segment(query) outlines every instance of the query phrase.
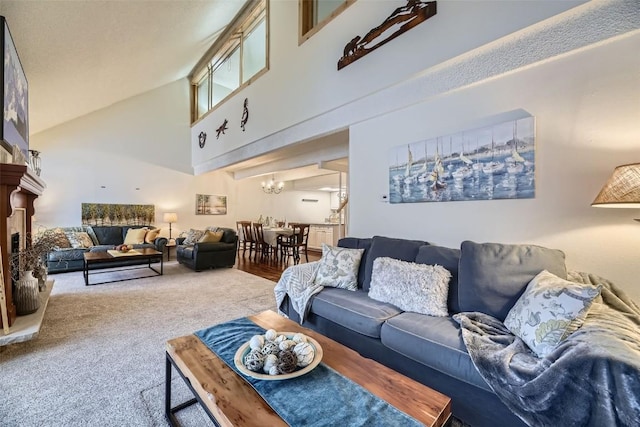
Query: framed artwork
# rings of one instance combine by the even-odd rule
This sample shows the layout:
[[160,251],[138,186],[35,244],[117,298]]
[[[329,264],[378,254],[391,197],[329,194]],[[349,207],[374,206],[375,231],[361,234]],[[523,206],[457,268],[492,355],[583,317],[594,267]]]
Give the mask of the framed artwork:
[[113,204],[91,203],[81,203],[81,217],[83,225],[107,226],[120,225],[152,225],[155,221],[155,205]]
[[227,215],[227,196],[219,195],[212,195],[196,194],[196,200],[195,215]]
[[535,128],[534,117],[528,117],[501,123],[486,127],[433,138],[395,147],[390,151],[389,166],[389,203],[406,203],[531,198],[535,197]]
[[1,89],[3,102],[3,113],[2,126],[0,126],[0,143],[7,151],[12,152],[12,147],[17,146],[23,154],[24,158],[28,158],[29,143],[28,120],[28,83],[14,44],[6,21],[4,17],[0,17],[0,44],[3,54],[2,80],[3,84]]

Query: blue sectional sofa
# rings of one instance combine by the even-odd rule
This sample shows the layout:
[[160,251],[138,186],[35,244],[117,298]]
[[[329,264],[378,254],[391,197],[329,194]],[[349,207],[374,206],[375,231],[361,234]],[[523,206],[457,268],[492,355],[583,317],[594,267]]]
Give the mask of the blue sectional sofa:
[[[473,426],[524,426],[523,421],[505,406],[477,371],[465,347],[459,324],[450,316],[463,311],[486,311],[503,320],[507,313],[522,293],[527,283],[542,270],[546,269],[561,277],[566,277],[565,258],[561,251],[530,245],[511,245],[463,243],[460,250],[431,245],[426,242],[376,236],[372,238],[343,238],[338,242],[339,247],[364,249],[358,272],[358,287],[356,291],[330,287],[325,287],[311,299],[303,325],[319,332],[385,365],[451,397],[453,415]],[[379,257],[388,257],[422,264],[441,265],[451,272],[448,299],[449,317],[437,317],[402,311],[396,306],[369,298],[368,292],[371,281],[374,260]],[[301,315],[294,310],[291,299],[286,296],[278,308],[281,312],[299,323]],[[304,264],[290,268],[308,268]]]
[[[91,239],[92,245],[85,247],[79,247],[61,248],[51,251],[47,256],[47,263],[48,273],[57,273],[83,270],[84,261],[83,254],[87,252],[104,252],[108,250],[113,249],[118,245],[123,244],[128,230],[142,228],[143,226],[135,226],[124,225],[122,226],[90,226],[68,227],[60,228],[67,235],[80,232],[87,233]],[[166,237],[157,237],[150,243],[134,244],[134,249],[150,248],[164,253],[164,249],[167,242]],[[147,262],[147,260],[128,260],[123,258],[122,262],[114,263],[110,265],[116,267],[134,265]],[[156,229],[152,226],[144,226],[150,229]]]

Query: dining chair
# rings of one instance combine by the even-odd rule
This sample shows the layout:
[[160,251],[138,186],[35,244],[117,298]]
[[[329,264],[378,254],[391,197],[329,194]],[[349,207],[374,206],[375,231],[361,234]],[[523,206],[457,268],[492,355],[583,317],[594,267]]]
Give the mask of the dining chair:
[[256,252],[255,260],[259,252],[262,260],[266,256],[268,256],[270,252],[270,246],[264,239],[263,225],[260,223],[253,223],[253,236],[255,240]]
[[293,231],[292,235],[288,236],[279,236],[278,246],[280,247],[281,259],[288,262],[288,258],[292,256],[294,260],[294,264],[298,264],[300,260],[300,250],[304,250],[306,262],[309,262],[307,249],[310,224],[296,223],[291,223],[289,224]]
[[252,221],[238,221],[239,226],[240,224],[241,232],[242,240],[243,252],[242,254],[244,258],[248,245],[249,251],[249,258],[251,258],[252,251],[257,248],[252,229]]

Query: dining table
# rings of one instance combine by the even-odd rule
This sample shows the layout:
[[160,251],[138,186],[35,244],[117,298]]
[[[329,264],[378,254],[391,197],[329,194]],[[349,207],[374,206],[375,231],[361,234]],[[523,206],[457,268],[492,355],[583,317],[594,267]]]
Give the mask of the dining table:
[[289,228],[275,227],[263,227],[263,235],[265,243],[273,247],[277,247],[277,237],[280,235],[287,236],[291,236],[293,233],[293,229]]

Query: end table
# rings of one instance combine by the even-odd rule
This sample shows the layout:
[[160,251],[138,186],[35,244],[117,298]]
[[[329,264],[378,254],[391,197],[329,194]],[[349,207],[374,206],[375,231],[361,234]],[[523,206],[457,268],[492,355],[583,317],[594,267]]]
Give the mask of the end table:
[[176,245],[176,243],[174,242],[168,242],[165,246],[165,247],[167,250],[167,261],[171,261],[170,260],[171,249],[175,247]]

